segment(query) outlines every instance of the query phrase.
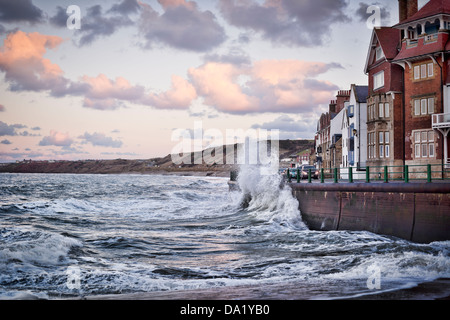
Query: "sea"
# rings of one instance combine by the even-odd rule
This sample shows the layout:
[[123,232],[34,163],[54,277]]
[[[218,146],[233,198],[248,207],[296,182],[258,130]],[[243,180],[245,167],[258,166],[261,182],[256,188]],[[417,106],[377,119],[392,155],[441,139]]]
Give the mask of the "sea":
[[0,299],[73,299],[109,296],[119,299],[128,295],[163,296],[170,299],[172,293],[179,299],[191,299],[197,292],[210,293],[202,298],[213,297],[235,299],[295,299],[318,300],[357,298],[400,289],[411,288],[426,282],[450,277],[450,241],[420,244],[393,237],[362,231],[312,231],[303,223],[297,200],[279,175],[257,167],[242,167],[238,178],[239,190],[229,191],[228,178],[193,176],[126,174],[112,175],[69,174],[0,174]]

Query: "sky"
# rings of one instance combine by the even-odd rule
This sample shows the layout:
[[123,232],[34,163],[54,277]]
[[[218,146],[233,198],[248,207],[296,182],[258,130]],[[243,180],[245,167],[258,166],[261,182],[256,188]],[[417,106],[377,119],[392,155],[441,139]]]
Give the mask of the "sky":
[[[200,141],[201,147],[235,141],[234,132],[253,130],[258,134],[264,130],[278,130],[280,139],[313,139],[319,118],[339,90],[349,90],[352,84],[367,85],[367,75],[363,72],[372,31],[371,27],[375,11],[366,12],[370,5],[379,7],[381,26],[392,26],[398,22],[397,1],[387,0],[368,1],[362,0],[139,0],[58,0],[0,0],[0,163],[19,160],[142,159],[167,156],[182,141],[179,132]],[[218,133],[213,140],[208,132]],[[419,0],[419,6],[425,5],[426,0]]]

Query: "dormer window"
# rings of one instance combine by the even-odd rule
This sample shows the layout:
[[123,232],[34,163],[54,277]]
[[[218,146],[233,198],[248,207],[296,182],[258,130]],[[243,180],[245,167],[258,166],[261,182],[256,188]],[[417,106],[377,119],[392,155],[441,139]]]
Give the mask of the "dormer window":
[[382,49],[380,45],[379,47],[376,48],[376,61],[380,60],[380,59],[384,58],[384,54]]

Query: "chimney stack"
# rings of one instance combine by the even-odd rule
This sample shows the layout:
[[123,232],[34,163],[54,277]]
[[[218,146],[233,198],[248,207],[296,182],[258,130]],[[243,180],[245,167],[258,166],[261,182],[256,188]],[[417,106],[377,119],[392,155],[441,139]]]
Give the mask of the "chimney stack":
[[418,12],[418,0],[399,0],[399,21],[400,23],[414,15],[414,14]]

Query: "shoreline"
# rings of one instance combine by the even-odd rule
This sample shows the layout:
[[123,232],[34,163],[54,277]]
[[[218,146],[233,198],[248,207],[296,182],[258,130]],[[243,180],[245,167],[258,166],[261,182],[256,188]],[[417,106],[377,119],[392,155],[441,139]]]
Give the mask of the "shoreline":
[[337,295],[336,297],[324,296],[320,288],[313,287],[300,283],[267,284],[235,286],[203,289],[168,291],[162,291],[143,293],[89,296],[71,299],[74,300],[168,300],[172,301],[181,300],[207,300],[211,301],[226,300],[317,300],[450,300],[450,278],[439,278],[435,280],[426,282],[404,288],[392,289],[364,292],[357,294],[351,294],[347,296],[341,296]]

